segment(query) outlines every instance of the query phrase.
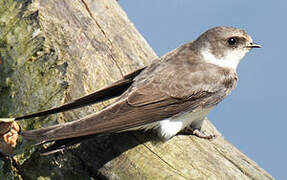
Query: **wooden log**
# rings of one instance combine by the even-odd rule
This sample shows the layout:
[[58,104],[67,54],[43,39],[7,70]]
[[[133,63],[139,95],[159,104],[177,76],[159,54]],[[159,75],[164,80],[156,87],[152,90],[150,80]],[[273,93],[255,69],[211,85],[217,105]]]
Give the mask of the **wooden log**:
[[[59,105],[95,91],[119,79],[124,75],[148,64],[157,57],[156,55],[126,16],[115,0],[76,0],[72,1],[64,0],[59,1],[55,0],[6,0],[0,2],[0,117],[23,115]],[[207,119],[204,127],[207,131],[219,135],[216,139],[210,141],[191,136],[177,136],[166,142],[159,141],[153,133],[132,132],[106,136],[92,139],[65,151],[48,156],[39,156],[38,148],[28,141],[21,141],[16,150],[13,159],[2,158],[0,176],[9,179],[15,178],[22,179],[130,179],[259,179],[273,179],[270,175],[223,138]],[[105,106],[111,102],[107,102],[43,118],[37,118],[20,122],[23,130],[41,127],[73,120],[84,116]]]

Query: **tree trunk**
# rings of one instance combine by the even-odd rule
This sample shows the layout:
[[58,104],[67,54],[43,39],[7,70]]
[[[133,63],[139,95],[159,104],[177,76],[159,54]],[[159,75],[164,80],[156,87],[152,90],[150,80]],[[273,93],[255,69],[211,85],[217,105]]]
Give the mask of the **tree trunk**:
[[[124,75],[148,64],[157,57],[156,55],[126,16],[115,0],[60,0],[34,0],[6,0],[0,2],[0,117],[22,115],[57,106],[95,91],[119,79]],[[19,144],[15,152],[14,158],[2,158],[0,176],[9,179],[35,179],[39,178],[52,179],[183,179],[273,179],[269,174],[225,140],[207,119],[203,127],[208,131],[218,135],[215,140],[206,140],[191,136],[177,136],[166,142],[162,142],[151,133],[135,132],[124,133],[95,138],[60,153],[48,156],[40,156],[38,149],[32,142],[23,140]],[[106,102],[84,108],[43,118],[37,118],[21,122],[22,130],[31,129],[77,119],[101,108],[111,102]]]

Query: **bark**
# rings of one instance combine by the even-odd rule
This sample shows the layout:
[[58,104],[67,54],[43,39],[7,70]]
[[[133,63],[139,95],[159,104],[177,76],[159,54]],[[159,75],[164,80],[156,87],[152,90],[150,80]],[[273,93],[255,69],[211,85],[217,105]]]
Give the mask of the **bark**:
[[[64,0],[6,0],[0,2],[0,117],[23,115],[59,105],[95,91],[119,79],[124,75],[148,64],[157,57],[127,17],[115,0],[76,0],[72,1]],[[261,179],[274,179],[251,160],[224,139],[211,123],[207,120],[204,127],[207,131],[219,135],[216,139],[210,141],[191,136],[177,136],[166,142],[162,142],[151,133],[135,132],[117,134],[92,139],[63,152],[48,156],[39,156],[39,147],[34,145],[34,142],[20,140],[13,158],[2,157],[0,175],[4,179],[108,179]],[[76,119],[98,110],[111,102],[105,102],[77,110],[47,117],[21,121],[22,130],[41,127]]]

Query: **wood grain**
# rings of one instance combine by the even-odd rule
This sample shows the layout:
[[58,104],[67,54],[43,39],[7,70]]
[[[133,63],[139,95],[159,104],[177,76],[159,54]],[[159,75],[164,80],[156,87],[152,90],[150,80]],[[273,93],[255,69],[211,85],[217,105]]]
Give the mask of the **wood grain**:
[[[76,0],[72,1],[64,0],[36,0],[32,2],[28,0],[9,0],[0,2],[0,51],[1,55],[0,74],[0,116],[15,116],[34,112],[56,106],[93,92],[119,79],[124,75],[148,64],[157,56],[139,33],[115,0]],[[39,156],[39,148],[34,146],[32,142],[26,141],[20,142],[15,152],[14,160],[0,162],[0,177],[31,179],[152,179],[273,179],[271,176],[222,137],[212,124],[207,120],[203,128],[218,135],[216,139],[210,141],[190,136],[177,136],[166,142],[159,141],[152,132],[138,132],[115,134],[91,139],[66,151],[49,156]],[[41,127],[72,120],[82,117],[107,105],[109,101],[77,110],[43,118],[37,118],[25,121],[20,124],[24,130]]]

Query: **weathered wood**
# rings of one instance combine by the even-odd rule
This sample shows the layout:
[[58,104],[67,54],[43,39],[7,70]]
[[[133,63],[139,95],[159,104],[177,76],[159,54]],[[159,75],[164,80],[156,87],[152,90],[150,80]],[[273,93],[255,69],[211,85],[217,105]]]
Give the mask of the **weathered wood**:
[[[1,117],[26,114],[61,104],[94,91],[121,78],[123,75],[150,63],[152,59],[157,58],[155,54],[128,19],[115,0],[76,0],[72,1],[64,0],[59,1],[55,0],[6,0],[0,2],[0,113]],[[208,120],[204,126],[208,131],[219,135],[216,139],[209,141],[190,136],[177,136],[166,142],[162,142],[151,133],[124,133],[91,139],[66,151],[49,156],[39,156],[38,149],[33,146],[31,142],[24,141],[19,144],[13,160],[3,159],[0,164],[3,168],[0,172],[1,177],[25,179],[43,178],[48,179],[87,179],[91,178],[126,179],[274,179],[251,160],[226,141],[212,125]],[[102,103],[70,112],[21,122],[23,129],[30,129],[76,119],[99,109],[109,103]]]

